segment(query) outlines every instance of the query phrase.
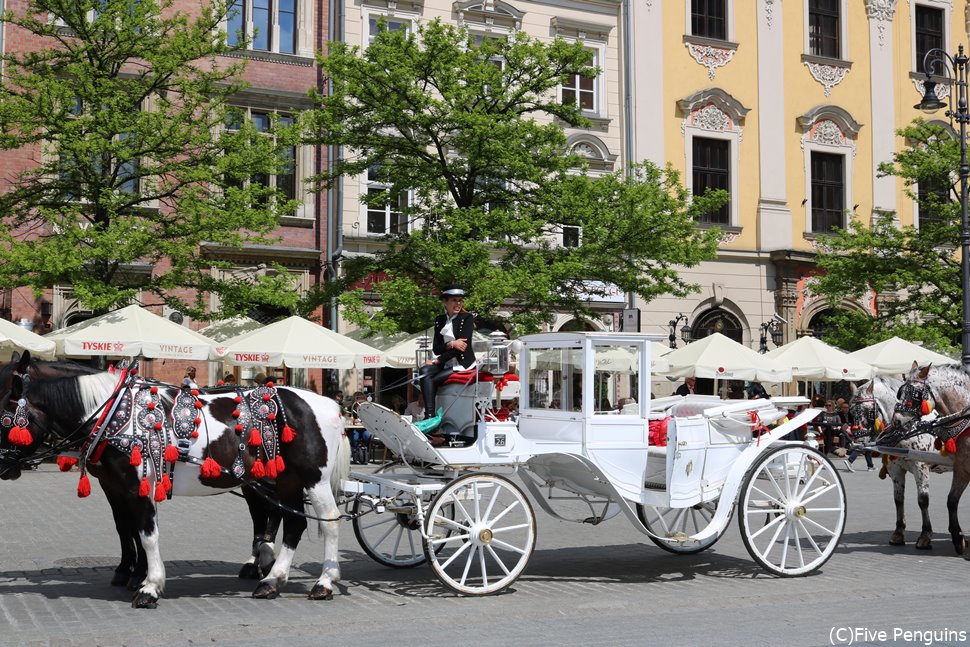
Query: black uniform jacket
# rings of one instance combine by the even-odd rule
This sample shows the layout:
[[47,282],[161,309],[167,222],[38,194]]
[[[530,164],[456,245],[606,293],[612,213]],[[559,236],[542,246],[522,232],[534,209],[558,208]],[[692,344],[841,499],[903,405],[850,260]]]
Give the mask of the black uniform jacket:
[[432,349],[442,366],[452,359],[456,359],[460,365],[466,368],[472,365],[475,361],[475,357],[472,342],[472,336],[474,328],[474,316],[468,312],[462,312],[455,316],[453,323],[453,330],[456,339],[464,339],[467,343],[466,351],[462,352],[456,349],[446,347],[446,342],[440,332],[447,322],[447,314],[439,314],[434,324],[434,333]]

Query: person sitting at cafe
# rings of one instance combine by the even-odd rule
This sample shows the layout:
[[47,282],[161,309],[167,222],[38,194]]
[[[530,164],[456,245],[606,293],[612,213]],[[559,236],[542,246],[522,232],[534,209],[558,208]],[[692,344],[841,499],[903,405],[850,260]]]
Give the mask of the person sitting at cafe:
[[419,421],[424,419],[425,407],[425,402],[422,394],[418,393],[417,399],[409,403],[405,409],[403,415],[410,416],[413,422]]

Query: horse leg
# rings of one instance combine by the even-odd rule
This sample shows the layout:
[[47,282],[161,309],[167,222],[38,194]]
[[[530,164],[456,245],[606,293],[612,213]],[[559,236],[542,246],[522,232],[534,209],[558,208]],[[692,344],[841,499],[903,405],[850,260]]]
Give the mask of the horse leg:
[[[307,521],[304,516],[287,512],[283,514],[283,536],[281,549],[268,575],[261,580],[252,596],[261,599],[273,599],[277,597],[280,589],[287,581],[294,554],[303,533],[307,527]],[[303,497],[301,489],[286,495],[280,492],[281,502],[288,507],[295,510],[303,510]]]
[[276,506],[270,504],[251,487],[244,487],[243,494],[249,509],[253,525],[253,542],[251,555],[241,568],[238,577],[242,579],[257,579],[269,573],[275,559],[274,544],[280,523],[282,519],[282,514]]
[[916,543],[915,548],[919,550],[928,550],[932,548],[932,527],[929,512],[929,466],[924,463],[914,463],[912,466],[912,473],[916,482],[917,492],[917,501],[921,512],[922,520],[922,529]]
[[893,483],[893,495],[896,512],[896,525],[889,541],[890,545],[903,545],[905,542],[905,508],[904,504],[905,496],[905,477],[906,473],[897,460],[890,465],[889,474]]
[[321,575],[308,595],[309,599],[316,600],[330,600],[333,596],[332,590],[334,582],[340,581],[340,572],[338,560],[338,554],[339,510],[332,490],[329,481],[321,481],[309,490],[309,499],[316,515],[326,521],[319,521],[319,528],[324,540],[324,561]]
[[137,565],[138,553],[136,545],[140,546],[137,537],[133,536],[132,529],[127,519],[124,501],[115,495],[105,490],[106,497],[110,506],[121,546],[121,561],[115,569],[111,582],[111,586],[127,586]]
[[958,507],[960,499],[970,480],[970,474],[957,455],[955,462],[952,483],[947,499],[947,505],[949,520],[948,530],[951,535],[951,539],[957,554],[963,554],[966,549],[966,545],[958,519]]

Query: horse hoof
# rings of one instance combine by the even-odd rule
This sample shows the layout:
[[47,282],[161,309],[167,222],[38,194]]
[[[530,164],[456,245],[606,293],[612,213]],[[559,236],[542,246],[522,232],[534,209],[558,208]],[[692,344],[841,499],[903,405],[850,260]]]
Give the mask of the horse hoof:
[[888,543],[895,546],[904,545],[905,541],[904,537],[902,533],[893,533]]
[[131,577],[130,571],[126,570],[122,571],[115,571],[110,583],[112,587],[113,586],[118,587],[127,586]]
[[308,595],[308,599],[313,600],[333,600],[333,594],[332,590],[327,588],[320,584],[316,584],[312,589]]
[[259,585],[252,595],[253,598],[258,599],[274,599],[278,597],[279,591],[275,585],[263,582]]
[[261,579],[258,566],[255,563],[249,562],[243,564],[238,574],[238,579],[247,579],[252,580]]
[[139,592],[132,598],[132,608],[140,608],[153,609],[157,608],[157,598],[153,595],[143,592]]
[[921,537],[916,541],[915,548],[918,550],[931,550],[932,548],[931,539],[927,537]]

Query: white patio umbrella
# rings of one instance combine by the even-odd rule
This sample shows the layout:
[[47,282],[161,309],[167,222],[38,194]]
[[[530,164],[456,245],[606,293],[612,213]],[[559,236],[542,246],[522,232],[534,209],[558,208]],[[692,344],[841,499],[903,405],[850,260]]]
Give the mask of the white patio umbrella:
[[812,336],[805,336],[769,352],[765,356],[792,367],[792,375],[795,380],[829,381],[847,380],[852,381],[870,379],[874,373],[871,366]]
[[669,353],[673,351],[668,345],[657,341],[651,342],[651,356],[652,362],[651,371],[653,374],[660,375],[667,373],[670,369],[669,363],[665,358]]
[[218,320],[211,323],[198,331],[202,335],[217,342],[223,342],[233,338],[260,328],[262,324],[249,317],[241,316]]
[[677,378],[695,377],[722,380],[742,380],[770,382],[787,382],[791,380],[792,373],[790,368],[718,333],[714,333],[671,352],[662,358],[668,362],[670,368],[666,373],[668,377]]
[[57,356],[85,357],[96,356],[121,357],[133,357],[140,356],[148,358],[197,360],[218,359],[214,342],[194,331],[144,309],[137,305],[131,305],[45,335],[45,339],[55,342]]
[[5,319],[0,319],[0,349],[4,354],[16,351],[21,352],[28,349],[33,356],[42,359],[50,359],[54,357],[55,346],[54,342]]
[[959,364],[958,360],[953,359],[897,337],[893,337],[889,339],[859,350],[848,355],[853,358],[870,364],[874,369],[876,375],[898,375],[908,373],[914,360],[922,366],[931,363],[935,365],[944,365]]
[[360,368],[378,368],[386,365],[385,353],[366,344],[352,339],[296,315],[231,339],[224,343],[225,349],[224,359],[228,364],[238,366],[258,366],[300,368],[341,369]]

